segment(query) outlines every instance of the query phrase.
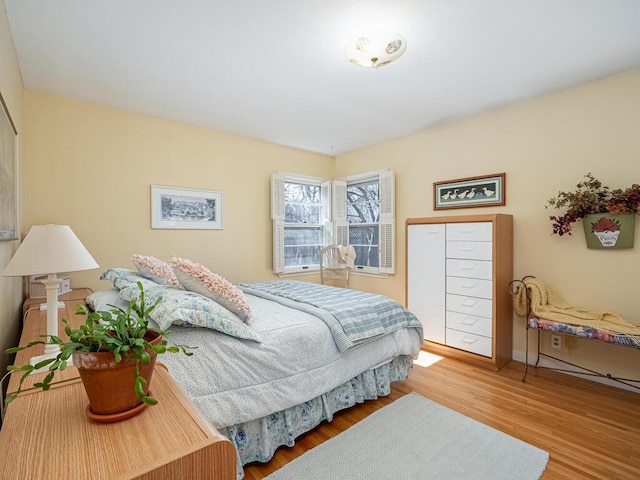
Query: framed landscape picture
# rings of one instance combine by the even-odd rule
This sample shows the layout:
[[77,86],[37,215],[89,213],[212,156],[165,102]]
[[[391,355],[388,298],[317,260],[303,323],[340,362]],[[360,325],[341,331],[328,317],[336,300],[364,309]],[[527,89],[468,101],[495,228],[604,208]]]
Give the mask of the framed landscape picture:
[[439,210],[459,208],[493,206],[506,205],[505,192],[505,173],[500,173],[490,175],[473,177],[437,182],[433,183],[434,195],[434,210]]
[[151,228],[158,229],[222,229],[222,192],[159,186],[151,186]]

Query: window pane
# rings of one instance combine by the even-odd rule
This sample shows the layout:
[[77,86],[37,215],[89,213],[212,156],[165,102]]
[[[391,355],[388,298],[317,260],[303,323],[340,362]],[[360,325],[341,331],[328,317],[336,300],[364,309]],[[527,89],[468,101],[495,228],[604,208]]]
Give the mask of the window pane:
[[347,186],[347,199],[349,203],[353,203],[361,201],[379,200],[379,181],[376,177],[376,179],[364,182],[350,183]]
[[318,185],[285,182],[285,222],[290,223],[304,223],[319,224],[321,216],[321,187]]
[[379,181],[377,180],[348,184],[347,187],[347,219],[349,223],[375,223],[379,222],[379,202],[380,196]]
[[285,261],[285,267],[295,266],[318,265],[319,261],[318,252],[322,244],[322,227],[285,227],[284,237],[285,241],[284,251]]
[[318,185],[285,182],[285,202],[304,203],[315,203],[319,204],[321,201],[321,187]]
[[303,223],[318,224],[320,223],[321,209],[321,205],[315,205],[293,204],[285,203],[285,222],[290,223]]
[[366,223],[379,223],[379,202],[364,202],[366,203],[350,204],[347,205],[347,220],[349,224]]
[[379,267],[379,226],[355,226],[351,225],[349,229],[349,244],[353,245],[356,252],[356,256],[355,265],[360,266],[375,267]]

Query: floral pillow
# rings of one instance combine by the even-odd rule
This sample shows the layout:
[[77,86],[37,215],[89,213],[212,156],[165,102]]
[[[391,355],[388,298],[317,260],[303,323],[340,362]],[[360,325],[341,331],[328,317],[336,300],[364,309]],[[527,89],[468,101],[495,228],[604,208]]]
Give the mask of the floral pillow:
[[179,288],[183,288],[169,264],[153,256],[145,256],[137,254],[133,254],[131,258],[132,263],[134,264],[139,274],[146,278],[154,281],[159,284],[171,286]]
[[[160,295],[162,299],[149,316],[156,322],[161,330],[166,330],[172,325],[210,328],[238,338],[261,342],[259,335],[243,322],[234,314],[216,302],[199,294],[166,286],[156,286],[145,290],[145,303],[153,304]],[[120,297],[128,301],[138,296],[140,292],[137,287],[132,286],[119,290]]]
[[139,280],[143,285],[145,287],[150,286],[150,287],[159,285],[157,283],[142,276],[135,271],[124,268],[111,268],[104,272],[100,277],[101,280],[108,280],[112,282],[115,289],[120,290],[130,285],[135,285]]
[[[157,284],[157,283],[145,279],[148,283],[141,282],[143,286],[145,298],[145,304],[151,304],[156,301],[157,298],[165,295],[169,291],[176,288]],[[127,302],[138,298],[140,294],[140,290],[137,283],[132,283],[120,289],[118,293],[121,298]]]
[[205,296],[213,300],[235,314],[247,324],[250,318],[250,307],[244,296],[243,292],[226,279],[212,272],[204,266],[186,259],[173,256],[171,264],[177,277],[185,289]]

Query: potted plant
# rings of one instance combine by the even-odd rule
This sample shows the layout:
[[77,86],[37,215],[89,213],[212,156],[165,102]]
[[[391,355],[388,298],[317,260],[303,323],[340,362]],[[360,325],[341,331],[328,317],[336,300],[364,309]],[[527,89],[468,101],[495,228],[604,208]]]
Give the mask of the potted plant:
[[635,219],[635,214],[640,213],[640,185],[634,184],[624,189],[611,189],[604,185],[589,172],[584,176],[585,180],[578,183],[576,191],[568,192],[560,191],[556,196],[548,200],[547,208],[565,208],[566,212],[562,215],[549,217],[552,222],[553,233],[562,236],[566,234],[571,235],[573,224],[582,219],[588,248],[629,248],[633,246]]
[[167,346],[167,332],[149,329],[149,315],[160,301],[160,296],[152,305],[146,305],[143,287],[139,281],[140,295],[131,301],[127,309],[115,307],[110,311],[90,312],[85,305],[79,305],[76,314],[85,316],[85,322],[73,330],[66,319],[62,319],[68,340],[62,340],[59,336],[47,335],[44,340],[34,341],[25,346],[7,349],[6,354],[12,354],[38,344],[51,344],[60,346],[60,353],[54,358],[46,359],[34,365],[10,365],[7,370],[24,372],[21,378],[18,390],[7,397],[7,403],[12,402],[21,392],[22,383],[32,372],[46,367],[48,373],[42,381],[33,385],[48,391],[56,370],[65,370],[70,358],[78,369],[89,400],[87,415],[94,420],[105,422],[117,421],[135,415],[147,405],[155,405],[158,401],[149,394],[149,387],[157,354],[182,352],[192,356],[191,347],[180,345]]

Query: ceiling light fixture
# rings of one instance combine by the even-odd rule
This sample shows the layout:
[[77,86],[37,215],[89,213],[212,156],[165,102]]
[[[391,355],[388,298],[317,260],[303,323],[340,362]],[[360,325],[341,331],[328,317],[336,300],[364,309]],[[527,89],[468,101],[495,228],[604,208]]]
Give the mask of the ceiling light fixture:
[[352,63],[359,66],[369,68],[377,68],[388,64],[399,58],[406,51],[406,40],[400,35],[394,32],[388,31],[378,31],[376,32],[369,32],[361,34],[349,41],[344,50],[345,57]]

